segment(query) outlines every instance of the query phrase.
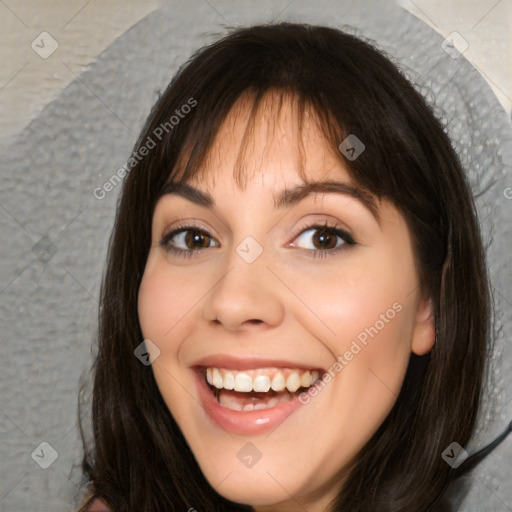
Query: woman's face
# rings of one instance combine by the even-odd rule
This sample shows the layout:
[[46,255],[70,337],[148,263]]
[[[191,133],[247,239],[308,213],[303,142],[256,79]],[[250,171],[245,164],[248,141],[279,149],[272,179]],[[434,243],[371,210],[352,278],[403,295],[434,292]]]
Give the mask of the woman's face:
[[295,102],[287,99],[279,110],[274,95],[266,96],[251,135],[243,144],[246,187],[237,186],[234,175],[250,108],[248,101],[240,100],[221,127],[204,166],[206,179],[193,178],[186,187],[170,191],[157,202],[152,225],[152,244],[139,292],[138,309],[143,336],[159,348],[151,367],[160,391],[210,485],[220,494],[233,501],[253,505],[258,510],[322,510],[335,497],[355,457],[388,415],[399,393],[411,352],[422,355],[432,349],[434,330],[429,301],[421,299],[409,230],[402,215],[389,201],[376,202],[374,214],[363,196],[358,197],[344,163],[331,154],[311,112],[305,118],[302,132],[306,178],[318,186],[308,188],[298,172],[300,159]]

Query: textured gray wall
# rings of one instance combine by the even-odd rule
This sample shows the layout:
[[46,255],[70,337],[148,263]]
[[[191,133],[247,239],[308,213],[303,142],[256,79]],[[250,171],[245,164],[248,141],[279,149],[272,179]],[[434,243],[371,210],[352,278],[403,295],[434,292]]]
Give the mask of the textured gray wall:
[[[472,452],[496,436],[512,417],[512,357],[510,350],[512,287],[510,263],[512,203],[512,129],[510,122],[482,77],[464,58],[453,59],[441,48],[442,38],[417,19],[398,8],[374,2],[287,2],[238,4],[235,10],[230,1],[216,2],[214,10],[203,0],[175,1],[147,17],[123,35],[31,123],[1,155],[0,217],[2,238],[0,261],[0,314],[3,356],[0,360],[0,511],[72,511],[75,488],[80,478],[80,447],[76,412],[79,377],[86,374],[91,362],[91,349],[96,323],[99,287],[119,186],[98,201],[92,191],[111,177],[126,161],[150,108],[177,69],[195,49],[225,33],[225,27],[275,20],[330,24],[371,38],[397,59],[442,114],[468,171],[482,222],[496,304],[496,345],[492,376],[477,434],[468,449]],[[469,492],[460,511],[512,511],[512,436],[471,475]]]

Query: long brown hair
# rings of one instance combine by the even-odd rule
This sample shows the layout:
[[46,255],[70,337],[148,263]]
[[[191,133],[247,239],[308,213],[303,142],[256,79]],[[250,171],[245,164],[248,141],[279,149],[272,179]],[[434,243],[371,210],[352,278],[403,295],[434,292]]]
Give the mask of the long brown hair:
[[[150,367],[142,365],[133,354],[143,339],[137,315],[137,296],[151,241],[152,211],[167,180],[187,181],[197,173],[224,118],[243,93],[253,94],[253,115],[265,94],[273,90],[296,97],[302,107],[313,106],[327,141],[341,160],[338,144],[352,133],[365,143],[365,151],[354,161],[343,160],[356,184],[375,196],[389,199],[405,217],[412,235],[422,292],[431,299],[435,314],[436,338],[431,354],[419,357],[412,354],[402,389],[390,414],[362,450],[331,510],[422,511],[437,509],[446,487],[456,474],[440,455],[454,440],[465,447],[474,428],[488,353],[489,329],[489,289],[477,215],[465,174],[442,126],[426,102],[390,60],[371,45],[353,36],[329,27],[282,23],[244,28],[199,51],[178,73],[153,109],[133,151],[138,154],[150,137],[158,143],[145,157],[133,162],[121,192],[102,285],[92,403],[93,445],[84,442],[84,466],[90,493],[107,499],[116,512],[186,510],[192,507],[203,512],[252,510],[250,506],[232,503],[216,493],[205,479],[158,390]],[[197,103],[175,126],[160,129],[191,99]]]

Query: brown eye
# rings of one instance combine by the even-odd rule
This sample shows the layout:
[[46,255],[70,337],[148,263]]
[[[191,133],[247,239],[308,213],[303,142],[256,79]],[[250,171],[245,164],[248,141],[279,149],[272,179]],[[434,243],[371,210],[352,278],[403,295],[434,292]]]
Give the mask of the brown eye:
[[182,227],[165,234],[159,244],[168,251],[182,255],[191,255],[203,249],[219,246],[218,242],[205,231],[191,226],[192,227]]
[[312,242],[316,249],[332,249],[336,247],[337,241],[337,236],[329,229],[320,229],[322,230],[317,230],[315,234],[312,239]]
[[209,246],[209,242],[210,238],[205,234],[199,231],[193,230],[185,230],[184,242],[187,248],[192,250],[200,248],[205,248]]
[[302,231],[293,244],[293,246],[313,251],[313,254],[318,253],[327,254],[328,252],[333,253],[345,246],[355,245],[356,243],[350,234],[338,228],[324,225],[313,225]]

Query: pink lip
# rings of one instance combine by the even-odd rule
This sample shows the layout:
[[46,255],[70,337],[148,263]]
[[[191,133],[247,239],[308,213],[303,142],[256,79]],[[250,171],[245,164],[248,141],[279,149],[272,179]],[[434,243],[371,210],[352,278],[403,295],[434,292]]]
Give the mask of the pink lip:
[[[212,421],[223,429],[234,434],[243,435],[253,435],[264,434],[271,431],[281,424],[285,419],[302,405],[297,398],[268,409],[248,411],[235,411],[224,407],[219,404],[204,379],[203,374],[199,371],[194,371],[199,398],[204,409],[208,416]],[[276,364],[267,364],[259,360],[257,366],[247,366],[243,369],[248,369],[257,367],[274,366]],[[225,366],[226,362],[224,359],[220,367],[227,368],[231,366]],[[215,366],[210,360],[206,366]]]
[[265,359],[253,356],[241,357],[236,357],[226,354],[217,354],[202,358],[194,363],[191,367],[211,367],[235,370],[246,370],[262,368],[268,368],[272,367],[283,368],[313,370],[317,370],[324,374],[324,369],[304,365],[304,363],[298,362],[273,359]]

